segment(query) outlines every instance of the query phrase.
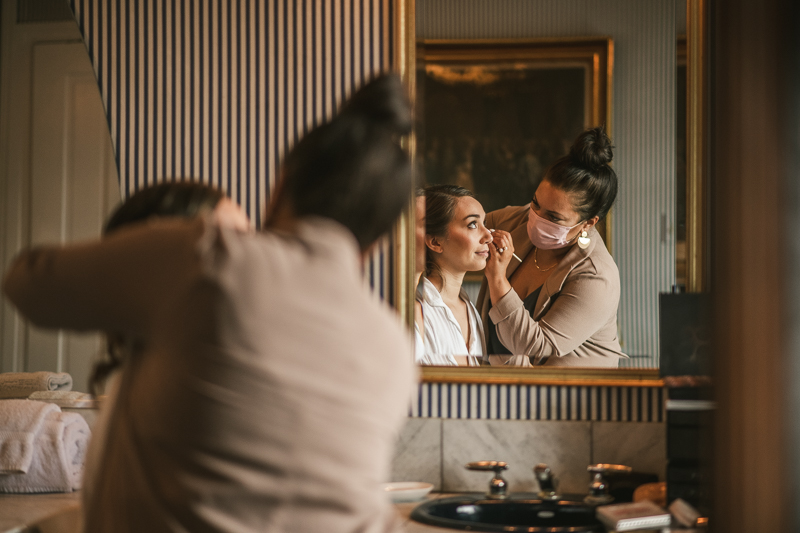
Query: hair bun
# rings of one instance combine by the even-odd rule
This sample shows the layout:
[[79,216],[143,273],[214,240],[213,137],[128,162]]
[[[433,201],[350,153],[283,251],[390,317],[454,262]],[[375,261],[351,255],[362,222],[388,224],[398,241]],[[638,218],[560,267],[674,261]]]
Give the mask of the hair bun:
[[593,170],[597,170],[610,163],[613,158],[613,154],[611,141],[605,131],[604,127],[599,127],[587,130],[579,136],[571,147],[569,156],[575,164]]
[[411,108],[398,74],[383,74],[370,81],[353,94],[350,100],[342,111],[342,115],[364,119],[376,126],[382,126],[393,133],[402,134],[408,134],[412,128]]

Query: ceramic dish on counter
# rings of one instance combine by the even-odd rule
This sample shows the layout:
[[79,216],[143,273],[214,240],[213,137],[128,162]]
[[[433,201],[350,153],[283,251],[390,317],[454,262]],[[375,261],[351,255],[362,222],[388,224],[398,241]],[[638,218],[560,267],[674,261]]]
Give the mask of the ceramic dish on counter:
[[432,490],[433,486],[431,483],[419,482],[393,482],[381,485],[381,487],[387,494],[393,503],[407,502],[416,501],[422,498]]

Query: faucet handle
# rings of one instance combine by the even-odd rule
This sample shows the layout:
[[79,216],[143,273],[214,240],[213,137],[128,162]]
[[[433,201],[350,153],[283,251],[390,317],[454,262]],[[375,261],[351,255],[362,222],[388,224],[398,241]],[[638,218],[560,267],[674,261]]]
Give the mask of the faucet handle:
[[632,467],[616,464],[609,464],[602,463],[598,464],[592,464],[587,467],[587,471],[591,473],[598,473],[603,474],[615,472],[621,472],[628,473],[632,472]]
[[504,462],[496,461],[477,461],[468,463],[465,466],[467,469],[477,471],[494,471],[496,474],[504,470],[508,469],[508,464]]
[[535,466],[533,470],[536,478],[539,483],[540,489],[538,496],[544,500],[556,500],[560,499],[560,495],[555,491],[556,480],[549,466],[543,463],[540,463]]
[[631,467],[623,465],[611,464],[594,464],[588,466],[587,471],[592,474],[592,480],[589,485],[589,493],[584,500],[587,504],[606,504],[611,502],[614,498],[609,493],[609,487],[603,476],[605,474],[617,472],[621,472],[628,473],[632,471]]
[[468,463],[464,466],[468,469],[475,471],[494,471],[494,476],[490,482],[487,497],[491,499],[504,499],[507,495],[507,483],[501,476],[501,471],[508,469],[508,463],[497,461],[477,461]]

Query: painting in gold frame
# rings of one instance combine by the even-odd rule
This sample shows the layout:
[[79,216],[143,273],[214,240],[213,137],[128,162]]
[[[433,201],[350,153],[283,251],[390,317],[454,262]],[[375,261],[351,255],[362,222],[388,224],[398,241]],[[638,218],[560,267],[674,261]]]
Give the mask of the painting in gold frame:
[[[529,201],[549,164],[567,153],[572,141],[586,128],[602,125],[611,133],[610,114],[613,62],[613,41],[609,37],[590,38],[519,40],[426,40],[418,43],[416,80],[417,158],[426,184],[445,183],[457,184],[472,190],[487,212],[510,205],[523,205]],[[597,228],[610,248],[609,222],[605,221]]]

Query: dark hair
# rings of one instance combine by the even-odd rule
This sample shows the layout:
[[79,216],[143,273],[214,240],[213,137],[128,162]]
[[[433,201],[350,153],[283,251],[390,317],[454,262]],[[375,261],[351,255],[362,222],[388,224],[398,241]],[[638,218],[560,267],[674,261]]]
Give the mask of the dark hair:
[[[200,214],[206,210],[212,210],[224,196],[221,191],[205,184],[194,182],[170,182],[147,187],[135,193],[126,201],[116,208],[105,224],[103,234],[107,235],[125,226],[142,221],[154,216],[191,218]],[[107,357],[95,364],[90,379],[90,390],[95,395],[101,385],[116,368],[120,366],[127,351],[132,347],[126,347],[124,336],[112,333],[107,335]]]
[[333,219],[348,228],[356,238],[362,250],[366,249],[390,228],[408,202],[412,186],[412,174],[407,155],[400,146],[398,136],[410,132],[412,124],[410,107],[398,75],[381,75],[365,85],[351,97],[337,117],[313,130],[300,140],[284,161],[281,200],[287,200],[297,217],[314,215]]
[[[424,194],[426,201],[426,234],[437,237],[445,237],[450,223],[455,215],[455,209],[459,198],[468,197],[474,198],[472,191],[456,185],[442,184],[429,186],[424,189]],[[430,249],[426,247],[426,265],[425,272],[427,277],[437,266],[433,259],[433,255]]]
[[574,196],[577,203],[573,207],[583,221],[597,216],[601,219],[607,214],[613,204],[617,194],[618,182],[616,174],[609,164],[613,158],[612,143],[602,126],[587,130],[580,134],[571,147],[569,154],[559,159],[548,168],[543,179],[555,187]]
[[212,210],[224,196],[222,192],[210,186],[196,182],[170,182],[147,187],[137,192],[115,210],[104,226],[103,233],[108,234],[123,226],[144,220],[153,216],[166,216],[193,217],[205,210]]

